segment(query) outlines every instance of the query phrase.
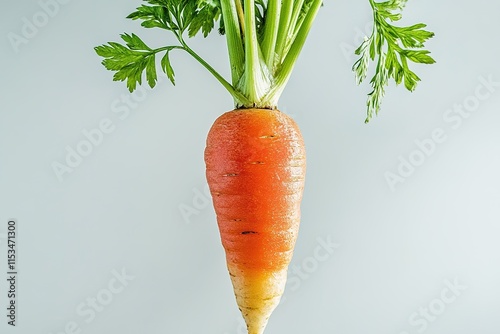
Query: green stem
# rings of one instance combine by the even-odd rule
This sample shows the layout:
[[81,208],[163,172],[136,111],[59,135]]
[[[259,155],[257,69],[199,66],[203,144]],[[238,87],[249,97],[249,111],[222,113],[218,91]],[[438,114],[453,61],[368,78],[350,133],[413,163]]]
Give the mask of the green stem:
[[235,0],[221,0],[221,4],[223,15],[227,45],[229,56],[230,65],[232,77],[232,84],[235,86],[243,75],[245,58],[242,39],[241,32]]
[[[295,4],[293,14],[291,18],[291,22],[288,34],[290,42],[295,40],[305,19],[305,15],[300,16],[301,11],[303,10],[302,6],[307,6],[307,4],[304,4],[304,0],[297,0],[299,1]],[[283,60],[288,53],[292,44],[286,44],[282,53],[282,58]]]
[[289,28],[289,24],[293,11],[293,6],[294,0],[282,0],[281,12],[280,15],[279,28],[276,45],[275,52],[277,57],[275,63],[280,63],[283,58],[283,51],[286,45],[288,34]]
[[245,68],[244,79],[242,83],[242,91],[247,98],[255,104],[260,100],[266,88],[265,85],[264,76],[260,62],[260,51],[257,37],[255,17],[255,0],[245,0],[244,4],[245,26],[245,32],[244,36],[245,46]]
[[248,98],[243,95],[242,93],[237,90],[226,80],[210,65],[193,50],[181,39],[182,48],[187,52],[194,58],[212,74],[233,97],[237,104],[242,104],[247,105],[251,103]]
[[167,47],[163,47],[155,49],[152,50],[151,53],[156,53],[154,54],[164,51],[169,51],[174,49],[178,49],[185,50],[184,46],[165,46]]
[[243,35],[244,35],[245,27],[245,23],[243,7],[241,1],[242,0],[234,0],[235,2],[237,14]]
[[310,30],[320,8],[322,4],[322,0],[314,0],[306,15],[288,52],[283,60],[282,64],[276,76],[276,80],[274,85],[270,92],[267,94],[266,99],[277,100],[283,90],[289,79],[294,66],[304,45]]
[[264,36],[262,44],[262,50],[265,62],[270,69],[273,68],[275,56],[276,41],[278,35],[279,25],[281,6],[281,0],[269,0],[267,11],[265,24],[264,31]]
[[302,20],[298,22],[298,19],[302,10],[302,8],[304,4],[304,0],[297,0],[294,6],[289,28],[288,34],[293,36],[295,34],[302,22]]

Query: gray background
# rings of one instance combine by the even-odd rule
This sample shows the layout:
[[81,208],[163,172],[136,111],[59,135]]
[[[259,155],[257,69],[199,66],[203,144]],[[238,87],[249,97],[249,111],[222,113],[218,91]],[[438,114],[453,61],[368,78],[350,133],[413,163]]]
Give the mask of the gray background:
[[[141,2],[107,1],[66,1],[16,51],[7,38],[11,32],[22,36],[23,25],[43,10],[38,1],[4,2],[0,17],[0,251],[0,309],[6,310],[5,241],[7,219],[15,217],[19,225],[19,302],[18,326],[14,329],[6,325],[5,311],[1,311],[0,333],[200,333],[229,334],[244,333],[226,269],[213,211],[205,193],[203,153],[206,134],[216,117],[233,106],[229,96],[204,69],[184,53],[171,54],[178,80],[175,88],[164,80],[153,90],[146,88],[132,100],[123,83],[111,82],[111,73],[103,68],[92,47],[118,38],[120,32],[136,32],[152,47],[174,42],[164,31],[145,30],[125,17]],[[412,334],[416,333],[499,334],[500,293],[499,238],[500,227],[499,124],[500,86],[486,87],[480,78],[500,82],[498,4],[493,1],[409,1],[402,24],[424,21],[437,36],[427,44],[438,64],[413,67],[423,80],[413,94],[390,85],[381,114],[368,125],[364,124],[367,85],[356,87],[350,67],[355,59],[352,53],[371,18],[367,0],[325,2],[279,107],[294,117],[301,128],[308,148],[308,173],[302,209],[303,219],[285,297],[269,323],[267,333]],[[67,148],[74,149],[86,138],[83,132],[97,128],[108,121],[109,130],[75,168],[59,180],[53,169],[54,162],[65,163]],[[207,39],[192,39],[190,45],[227,76],[225,40],[215,34]],[[397,174],[403,159],[418,164],[391,187],[386,178],[387,172]],[[473,111],[465,119],[452,111],[455,105],[465,105]],[[427,140],[438,132],[440,140],[433,149]],[[416,142],[427,143],[428,155],[423,155]],[[191,216],[181,215],[182,210],[191,210]],[[125,273],[122,283],[115,278]]]

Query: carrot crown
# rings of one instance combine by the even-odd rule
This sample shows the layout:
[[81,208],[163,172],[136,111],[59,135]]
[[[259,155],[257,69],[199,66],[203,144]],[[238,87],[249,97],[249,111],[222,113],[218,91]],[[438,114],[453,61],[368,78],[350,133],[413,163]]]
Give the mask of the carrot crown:
[[[117,81],[126,81],[128,89],[132,92],[142,81],[144,74],[149,85],[153,88],[157,83],[156,54],[164,53],[160,61],[161,68],[171,82],[175,85],[175,74],[170,61],[170,52],[174,50],[186,51],[212,74],[233,97],[236,108],[277,108],[278,101],[289,79],[315,19],[323,4],[323,0],[144,0],[143,4],[126,18],[142,21],[143,28],[163,28],[174,34],[179,44],[152,49],[136,35],[124,33],[121,37],[125,44],[113,42],[94,48],[98,55],[104,58],[102,63],[107,69],[115,72],[113,79]],[[353,67],[359,84],[366,76],[370,60],[376,62],[375,74],[371,81],[372,91],[368,95],[368,120],[379,111],[385,87],[391,77],[398,84],[404,81],[406,88],[412,92],[420,78],[408,68],[408,61],[420,63],[434,63],[427,50],[422,50],[425,41],[434,35],[424,29],[424,23],[406,27],[396,27],[390,22],[399,21],[406,0],[390,0],[379,3],[369,0],[373,12],[374,26],[371,36],[366,38],[356,52],[360,57]],[[201,32],[205,38],[213,31],[217,23],[219,33],[226,36],[231,73],[231,79],[227,80],[188,45],[184,36],[192,37]]]

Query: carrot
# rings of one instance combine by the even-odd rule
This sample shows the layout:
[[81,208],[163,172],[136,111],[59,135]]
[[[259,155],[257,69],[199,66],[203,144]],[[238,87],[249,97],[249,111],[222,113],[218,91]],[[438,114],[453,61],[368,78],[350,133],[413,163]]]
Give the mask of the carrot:
[[277,110],[255,109],[240,109],[225,113],[216,120],[209,132],[205,151],[206,173],[216,213],[222,243],[226,253],[226,259],[238,305],[247,323],[249,334],[262,334],[271,313],[278,304],[285,287],[288,265],[291,259],[298,233],[300,218],[300,204],[303,190],[306,164],[304,143],[298,127],[291,117]]
[[[112,80],[125,82],[132,93],[145,77],[150,88],[157,84],[157,55],[163,54],[159,63],[164,74],[175,85],[175,75],[171,62],[171,54],[178,51],[186,52],[208,70],[232,97],[235,109],[220,116],[209,131],[205,153],[206,174],[212,196],[222,243],[226,253],[226,260],[238,304],[247,323],[249,334],[262,334],[270,315],[279,302],[286,284],[287,268],[291,259],[299,228],[301,202],[305,173],[305,148],[299,129],[292,119],[278,110],[278,101],[288,81],[323,2],[322,0],[147,0],[127,18],[141,21],[144,28],[160,28],[171,32],[177,40],[175,44],[152,49],[135,34],[121,34],[124,44],[113,42],[94,48],[98,55],[104,58],[102,63],[107,69],[115,72]],[[358,84],[366,78],[370,61],[377,64],[371,81],[372,91],[368,94],[366,123],[379,111],[388,81],[392,79],[398,84],[402,83],[412,92],[420,78],[409,69],[409,62],[430,64],[434,62],[428,51],[421,48],[434,33],[424,30],[426,24],[398,27],[392,24],[399,20],[406,0],[389,0],[382,2],[368,0],[373,12],[374,26],[372,34],[364,40],[356,52],[360,57],[353,67]],[[220,35],[225,35],[228,48],[230,79],[224,77],[187,44],[185,36],[193,37],[201,32],[206,38],[218,23]]]

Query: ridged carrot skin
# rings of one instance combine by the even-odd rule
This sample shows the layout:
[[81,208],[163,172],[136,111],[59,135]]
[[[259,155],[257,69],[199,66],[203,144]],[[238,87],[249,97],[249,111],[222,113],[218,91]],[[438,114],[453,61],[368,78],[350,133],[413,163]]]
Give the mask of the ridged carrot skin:
[[232,282],[238,305],[247,324],[249,334],[262,334],[272,312],[278,304],[285,287],[288,265],[291,259],[299,228],[300,218],[300,205],[304,186],[306,162],[304,142],[298,127],[292,118],[278,110],[260,109],[237,109],[225,113],[216,120],[209,132],[205,151],[206,175],[212,196],[222,243],[226,253],[227,265]]

